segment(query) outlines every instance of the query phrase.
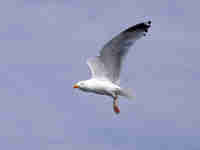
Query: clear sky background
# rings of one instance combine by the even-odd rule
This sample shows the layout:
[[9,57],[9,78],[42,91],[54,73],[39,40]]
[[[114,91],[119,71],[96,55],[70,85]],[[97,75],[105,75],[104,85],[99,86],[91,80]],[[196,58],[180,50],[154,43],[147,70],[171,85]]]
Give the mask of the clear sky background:
[[[0,0],[0,144],[2,149],[7,150],[15,149],[24,150],[73,150],[77,149],[96,150],[122,150],[126,149],[135,150],[200,150],[200,108],[200,40],[199,1],[174,0],[166,1],[157,0],[153,1],[141,0],[104,0],[98,1],[86,0],[82,1],[62,0]],[[90,76],[88,68],[85,62],[87,58],[97,55],[102,46],[121,31],[137,23],[152,20],[152,26],[147,36],[136,43],[132,48],[125,63],[122,74],[122,87],[131,87],[135,90],[137,95],[136,100],[131,101],[121,98],[120,102],[121,114],[117,116],[112,111],[112,100],[108,97],[84,93],[72,88],[73,84],[79,80],[88,79]]]

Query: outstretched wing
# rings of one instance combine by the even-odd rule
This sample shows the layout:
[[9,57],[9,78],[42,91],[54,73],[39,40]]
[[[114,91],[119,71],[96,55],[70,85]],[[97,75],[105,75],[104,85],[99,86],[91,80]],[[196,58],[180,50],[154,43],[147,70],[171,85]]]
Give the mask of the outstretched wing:
[[107,78],[108,72],[105,67],[104,64],[101,60],[100,56],[96,56],[96,57],[89,58],[87,61],[87,63],[91,72],[92,78],[103,79],[109,79]]
[[116,36],[110,41],[106,44],[105,44],[103,48],[100,52],[100,56],[95,57],[88,61],[88,64],[91,71],[93,77],[101,78],[105,78],[113,82],[113,83],[117,83],[119,80],[120,73],[123,59],[124,59],[130,48],[136,41],[137,40],[146,35],[147,32],[151,25],[151,21],[147,21],[149,22],[144,22],[133,26],[120,33],[120,34]]

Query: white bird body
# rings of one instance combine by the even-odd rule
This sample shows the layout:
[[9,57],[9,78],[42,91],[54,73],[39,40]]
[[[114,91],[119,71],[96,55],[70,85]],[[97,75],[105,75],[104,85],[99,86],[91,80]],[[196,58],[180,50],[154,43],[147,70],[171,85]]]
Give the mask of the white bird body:
[[123,96],[129,99],[131,99],[134,97],[132,93],[133,92],[128,89],[124,89],[119,86],[121,68],[122,66],[122,62],[125,57],[130,49],[130,48],[137,40],[146,35],[147,32],[151,25],[151,21],[147,21],[149,22],[145,22],[137,24],[129,28],[122,32],[107,43],[104,46],[100,52],[100,56],[98,56],[91,58],[87,60],[87,63],[91,72],[92,78],[88,80],[78,82],[78,83],[74,85],[74,88],[78,88],[83,91],[86,92],[90,92],[98,94],[111,96],[114,99],[113,104],[113,108],[115,112],[115,113],[119,113],[120,111],[117,104],[117,100],[118,96]]
[[112,97],[114,98],[115,96],[120,94],[121,88],[117,85],[107,80],[100,80],[93,78],[88,80],[82,81],[80,83],[81,86],[81,83],[84,83],[84,85],[80,87],[80,90],[87,92],[90,92],[103,95],[107,95]]

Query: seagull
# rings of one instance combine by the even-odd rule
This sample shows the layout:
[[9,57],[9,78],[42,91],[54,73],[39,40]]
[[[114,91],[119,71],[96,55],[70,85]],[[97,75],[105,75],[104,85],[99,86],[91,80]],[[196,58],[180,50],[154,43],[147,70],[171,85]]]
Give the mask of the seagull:
[[100,52],[100,55],[95,57],[89,58],[87,61],[91,74],[91,79],[82,81],[80,81],[73,86],[73,88],[77,88],[85,92],[91,92],[96,94],[105,95],[109,96],[113,98],[113,111],[117,114],[121,113],[118,104],[118,96],[122,96],[127,98],[129,99],[133,99],[134,95],[130,89],[128,89],[120,87],[120,74],[122,66],[122,63],[125,57],[129,51],[131,46],[139,39],[143,37],[147,34],[148,30],[151,26],[151,21],[146,21],[148,22],[143,22],[135,25],[123,31],[116,36],[111,40],[104,45]]

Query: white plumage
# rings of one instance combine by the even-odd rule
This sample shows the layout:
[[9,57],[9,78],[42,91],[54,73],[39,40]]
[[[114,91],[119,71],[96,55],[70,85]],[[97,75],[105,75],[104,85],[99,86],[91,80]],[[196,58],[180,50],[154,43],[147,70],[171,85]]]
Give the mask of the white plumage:
[[119,113],[120,111],[117,102],[118,95],[120,96],[124,96],[130,99],[133,98],[131,91],[128,89],[124,89],[119,86],[120,77],[120,73],[124,57],[125,57],[130,49],[130,48],[136,41],[137,40],[146,35],[147,32],[151,25],[151,21],[147,21],[149,22],[145,22],[137,24],[127,29],[116,36],[110,41],[104,45],[104,46],[100,52],[100,56],[98,56],[91,58],[87,60],[87,63],[91,72],[92,78],[88,80],[78,82],[78,83],[74,85],[74,88],[78,88],[83,91],[87,92],[91,92],[99,94],[111,96],[114,99],[113,104],[113,108],[115,113]]

